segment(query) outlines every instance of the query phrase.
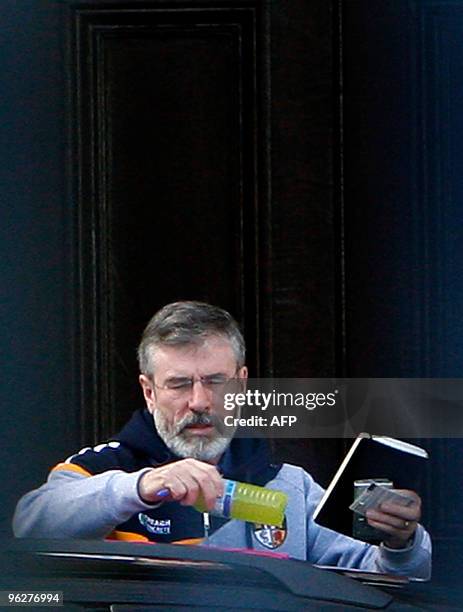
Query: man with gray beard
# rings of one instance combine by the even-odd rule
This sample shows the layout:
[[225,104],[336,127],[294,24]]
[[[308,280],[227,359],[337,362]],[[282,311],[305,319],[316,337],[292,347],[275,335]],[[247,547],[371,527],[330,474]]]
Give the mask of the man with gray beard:
[[[391,503],[367,512],[368,523],[384,532],[384,542],[379,546],[372,546],[321,527],[312,520],[313,512],[324,491],[301,467],[271,463],[266,440],[232,438],[223,425],[224,393],[230,384],[245,386],[248,373],[245,363],[245,344],[238,326],[229,313],[217,307],[198,302],[177,302],[166,306],[156,313],[145,329],[138,350],[140,381],[146,407],[136,412],[120,433],[107,442],[92,448],[85,448],[53,468],[46,483],[23,497],[18,503],[13,525],[17,537],[102,538],[164,542],[200,543],[204,545],[239,548],[276,549],[293,557],[324,565],[334,565],[427,578],[430,574],[431,548],[429,535],[420,524],[421,500],[414,491],[405,491],[412,501],[407,507]],[[223,491],[223,477],[285,491],[289,498],[284,525],[278,528],[214,516],[207,519],[207,533],[203,515],[192,507],[200,501],[211,511]]]

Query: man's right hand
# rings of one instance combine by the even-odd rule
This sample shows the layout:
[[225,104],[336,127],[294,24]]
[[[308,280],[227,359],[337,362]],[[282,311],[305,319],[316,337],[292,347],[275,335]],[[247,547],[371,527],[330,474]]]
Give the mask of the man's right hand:
[[223,494],[223,481],[215,466],[192,458],[188,458],[151,469],[144,474],[138,483],[140,498],[147,503],[155,503],[167,498],[157,497],[157,492],[167,488],[171,495],[166,499],[178,501],[183,505],[193,505],[200,499],[204,500],[206,506],[210,511],[214,506],[217,498]]

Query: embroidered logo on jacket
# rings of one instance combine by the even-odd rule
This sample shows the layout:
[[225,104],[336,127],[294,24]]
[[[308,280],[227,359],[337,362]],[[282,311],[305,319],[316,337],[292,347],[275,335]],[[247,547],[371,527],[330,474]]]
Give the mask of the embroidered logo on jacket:
[[253,530],[254,536],[259,543],[265,547],[271,549],[275,549],[281,546],[286,539],[287,533],[286,519],[285,517],[282,527],[253,523]]
[[143,513],[139,513],[138,517],[141,524],[148,532],[159,535],[167,535],[171,533],[171,519],[154,519]]

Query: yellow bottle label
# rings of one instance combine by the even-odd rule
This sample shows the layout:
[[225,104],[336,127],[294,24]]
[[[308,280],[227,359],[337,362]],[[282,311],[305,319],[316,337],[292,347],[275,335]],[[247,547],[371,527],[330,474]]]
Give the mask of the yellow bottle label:
[[[288,499],[287,495],[283,492],[254,485],[224,479],[224,494],[216,500],[216,503],[211,513],[222,517],[282,527],[284,519],[284,514]],[[194,507],[203,513],[206,508],[203,500],[198,500]]]

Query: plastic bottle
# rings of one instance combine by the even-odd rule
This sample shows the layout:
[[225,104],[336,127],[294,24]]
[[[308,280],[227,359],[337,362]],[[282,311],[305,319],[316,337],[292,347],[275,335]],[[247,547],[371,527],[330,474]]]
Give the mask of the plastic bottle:
[[[260,486],[224,479],[224,492],[222,496],[217,498],[216,503],[210,514],[227,518],[239,519],[245,521],[277,526],[282,527],[284,518],[284,513],[288,499],[288,495],[280,491],[265,488]],[[203,501],[199,500],[194,507],[201,512],[208,511]]]

